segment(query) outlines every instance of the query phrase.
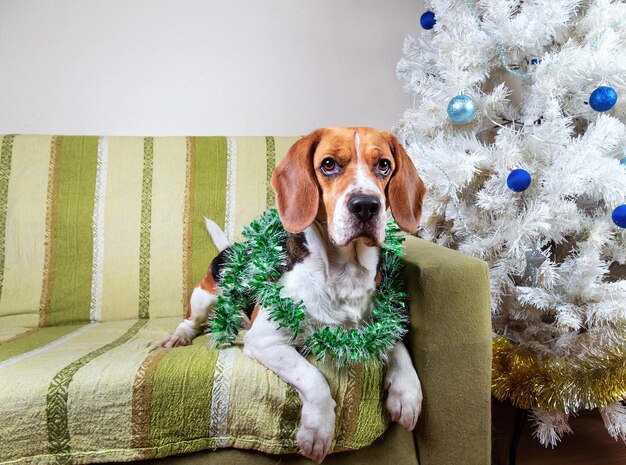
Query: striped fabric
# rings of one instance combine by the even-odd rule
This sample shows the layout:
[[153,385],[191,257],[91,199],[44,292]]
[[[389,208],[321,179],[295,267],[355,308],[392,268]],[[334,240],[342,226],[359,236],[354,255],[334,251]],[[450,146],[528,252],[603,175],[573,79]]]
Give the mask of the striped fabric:
[[203,216],[215,220],[231,238],[238,238],[242,227],[273,203],[273,192],[268,181],[274,167],[297,137],[87,137],[6,135],[0,137],[0,326],[0,341],[36,327],[138,318],[183,316],[192,287],[204,274],[216,251],[204,229]]
[[[219,447],[251,448],[270,453],[297,452],[295,437],[301,405],[297,394],[275,375],[243,355],[240,346],[219,351],[209,347],[204,336],[195,340],[193,346],[175,349],[158,349],[158,341],[171,332],[184,314],[193,285],[203,276],[216,251],[202,225],[205,216],[214,220],[236,241],[243,226],[275,201],[268,177],[297,137],[89,137],[0,135],[0,416],[8,421],[0,422],[0,464],[75,464],[143,459]],[[336,451],[356,449],[369,444],[386,429],[388,421],[382,404],[382,368],[361,366],[337,371],[331,366],[321,365],[337,402]]]
[[[205,449],[231,447],[260,450],[269,453],[290,453],[299,451],[295,439],[301,405],[296,392],[272,373],[244,355],[239,346],[220,350],[210,349],[205,336],[197,338],[192,346],[174,349],[159,349],[155,343],[177,324],[178,318],[128,320],[69,326],[48,327],[0,345],[0,413],[6,421],[0,422],[0,464],[80,464],[153,458]],[[375,440],[387,428],[382,399],[382,371],[374,366],[336,370],[331,364],[318,366],[328,379],[338,411],[334,451],[350,450],[366,446]]]

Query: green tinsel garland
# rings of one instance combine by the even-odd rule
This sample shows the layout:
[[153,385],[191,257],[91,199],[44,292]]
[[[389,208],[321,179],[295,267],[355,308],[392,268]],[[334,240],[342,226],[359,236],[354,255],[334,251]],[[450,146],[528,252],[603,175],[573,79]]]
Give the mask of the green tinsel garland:
[[[216,345],[233,344],[240,328],[242,320],[242,311],[250,304],[256,302],[269,311],[270,320],[277,322],[279,328],[286,328],[291,334],[292,341],[304,332],[305,307],[302,301],[295,302],[292,298],[281,296],[282,287],[276,284],[286,263],[285,243],[288,233],[284,230],[276,209],[270,209],[243,230],[246,241],[233,244],[227,254],[226,262],[221,273],[221,291],[207,330]],[[404,238],[400,228],[393,222],[388,222],[386,230],[386,239],[382,246],[383,252],[382,280],[374,296],[372,321],[358,328],[346,329],[339,326],[327,326],[315,329],[305,338],[303,350],[312,352],[319,360],[328,356],[333,357],[338,365],[383,360],[386,350],[402,339],[407,330],[406,294],[399,289],[400,275],[402,268],[402,245]]]

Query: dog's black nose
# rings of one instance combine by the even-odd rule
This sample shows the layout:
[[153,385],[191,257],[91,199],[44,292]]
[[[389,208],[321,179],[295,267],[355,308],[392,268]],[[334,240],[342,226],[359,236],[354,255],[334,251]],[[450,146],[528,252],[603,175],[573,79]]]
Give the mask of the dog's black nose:
[[357,217],[362,222],[366,222],[376,215],[379,212],[381,204],[377,197],[370,195],[355,195],[350,198],[347,204],[349,211]]

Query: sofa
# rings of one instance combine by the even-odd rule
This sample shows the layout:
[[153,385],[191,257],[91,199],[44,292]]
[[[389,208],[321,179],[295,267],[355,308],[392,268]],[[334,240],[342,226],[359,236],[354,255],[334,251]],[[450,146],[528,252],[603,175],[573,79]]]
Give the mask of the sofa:
[[[272,373],[243,355],[240,347],[213,348],[202,335],[189,347],[162,350],[157,343],[174,329],[186,311],[191,290],[217,252],[203,227],[203,217],[214,219],[233,240],[241,239],[241,228],[275,202],[269,180],[272,170],[298,137],[109,137],[0,135],[0,395],[0,464],[71,464],[143,461],[147,464],[313,463],[297,453],[294,437],[298,425],[299,399],[294,391]],[[324,463],[463,465],[490,463],[491,328],[488,267],[484,262],[411,236],[405,242],[405,284],[409,294],[410,327],[406,342],[423,385],[424,406],[416,431],[408,432],[387,420],[382,382],[384,366],[353,366],[340,369],[319,363],[337,397],[337,422],[334,450]]]

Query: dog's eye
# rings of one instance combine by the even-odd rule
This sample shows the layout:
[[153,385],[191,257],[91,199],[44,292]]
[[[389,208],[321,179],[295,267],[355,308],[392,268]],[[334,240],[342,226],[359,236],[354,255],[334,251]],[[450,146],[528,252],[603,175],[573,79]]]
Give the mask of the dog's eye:
[[380,174],[385,175],[389,174],[389,173],[391,169],[391,162],[387,159],[381,159],[377,164],[376,169],[377,167],[377,170]]
[[322,170],[326,173],[330,173],[334,172],[337,167],[337,163],[331,158],[325,158],[322,162],[321,166]]

